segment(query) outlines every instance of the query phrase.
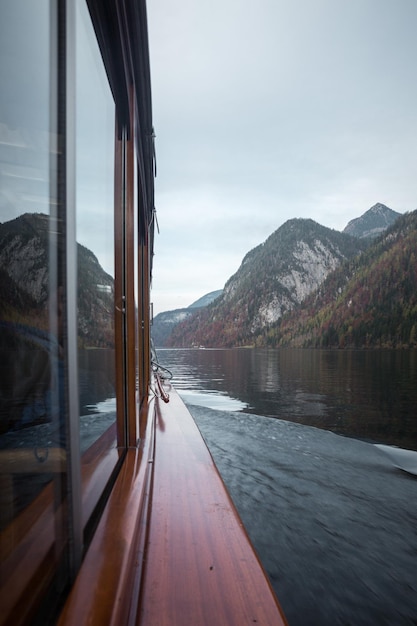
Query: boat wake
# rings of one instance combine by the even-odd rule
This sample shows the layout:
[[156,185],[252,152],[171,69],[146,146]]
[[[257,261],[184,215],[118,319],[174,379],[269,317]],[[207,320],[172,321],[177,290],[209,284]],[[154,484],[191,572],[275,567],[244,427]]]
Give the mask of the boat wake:
[[417,506],[414,479],[395,469],[394,465],[412,474],[417,475],[417,453],[389,446],[381,446],[288,421],[239,412],[220,411],[200,406],[188,405],[204,437],[265,568],[291,626],[343,626],[347,624],[358,626],[406,626],[417,623],[417,585],[415,571]]
[[375,444],[375,447],[382,451],[386,455],[387,455],[395,467],[415,476],[417,476],[417,452],[415,451],[382,444]]

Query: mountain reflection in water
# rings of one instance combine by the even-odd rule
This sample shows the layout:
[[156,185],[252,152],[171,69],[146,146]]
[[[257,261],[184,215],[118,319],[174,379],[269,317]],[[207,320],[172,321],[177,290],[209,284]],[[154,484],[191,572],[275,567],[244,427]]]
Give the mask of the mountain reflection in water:
[[173,382],[180,394],[200,394],[200,399],[189,402],[218,409],[235,410],[293,421],[330,430],[340,434],[417,450],[417,350],[354,351],[344,350],[268,350],[264,349],[202,350],[158,349],[158,357],[161,364],[171,369],[174,377]]

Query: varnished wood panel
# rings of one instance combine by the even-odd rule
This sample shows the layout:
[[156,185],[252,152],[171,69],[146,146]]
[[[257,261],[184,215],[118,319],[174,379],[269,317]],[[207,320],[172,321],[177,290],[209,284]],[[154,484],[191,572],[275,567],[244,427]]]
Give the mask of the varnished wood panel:
[[127,437],[126,430],[125,416],[127,412],[125,401],[125,371],[124,322],[125,313],[124,286],[124,183],[124,140],[119,137],[119,130],[116,125],[115,134],[115,168],[114,191],[114,221],[115,257],[114,304],[115,352],[115,374],[117,417],[117,442],[119,446],[126,446]]
[[[132,130],[126,144],[125,187],[125,277],[126,299],[126,372],[125,384],[127,388],[127,446],[135,446],[138,438],[139,407],[137,395],[137,353],[136,349],[138,344],[137,327],[137,316],[135,296],[135,275],[136,271],[135,256],[135,240],[137,236],[135,232],[135,193],[134,176],[135,160],[134,135]],[[130,87],[130,128],[134,129],[134,120],[133,115],[135,104],[133,87]]]
[[59,626],[80,626],[87,624],[94,626],[121,626],[128,623],[130,613],[136,615],[138,596],[137,587],[140,580],[143,560],[143,541],[146,534],[146,515],[152,466],[153,443],[152,428],[153,424],[152,415],[153,403],[151,403],[147,435],[140,448],[129,448],[90,546],[59,621]]
[[[148,430],[144,450],[129,450],[75,584],[59,621],[59,626],[78,625],[135,626],[241,626],[255,624],[267,626],[282,626],[286,623],[274,594],[249,540],[241,521],[217,471],[211,457],[191,416],[175,391],[170,388],[168,404],[156,399],[155,441]],[[149,414],[148,429],[152,426],[152,414]]]
[[148,541],[140,610],[136,621],[137,626],[197,626],[262,624],[266,626],[278,626],[286,623],[240,519],[197,428],[192,418],[175,391],[171,390],[169,404],[158,401],[157,410],[153,487]]
[[[30,623],[30,616],[43,592],[47,590],[63,552],[66,539],[59,541],[57,531],[61,524],[56,521],[66,515],[66,506],[63,502],[56,506],[52,481],[41,492],[0,534],[0,624],[11,624]],[[116,425],[112,425],[83,455],[82,462],[83,509],[82,514],[82,524],[86,524],[122,454],[115,446]],[[65,470],[65,451],[58,449],[50,449],[48,459],[42,464],[27,464],[27,458],[32,454],[29,450],[3,452],[3,461],[7,460],[13,473],[31,470],[40,471],[40,465],[46,471],[61,473]],[[6,469],[5,462],[2,469]]]

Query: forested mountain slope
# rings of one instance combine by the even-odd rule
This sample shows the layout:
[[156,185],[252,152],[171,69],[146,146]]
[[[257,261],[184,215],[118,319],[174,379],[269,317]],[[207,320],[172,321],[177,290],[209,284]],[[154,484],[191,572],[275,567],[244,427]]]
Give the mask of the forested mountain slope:
[[[0,225],[0,314],[3,321],[23,324],[45,330],[49,330],[49,274],[50,234],[56,227],[51,217],[43,214],[25,214]],[[78,330],[80,347],[113,347],[114,304],[113,285],[113,278],[103,270],[96,256],[84,246],[77,244],[78,267]],[[59,248],[61,242],[57,241],[55,245]],[[58,284],[62,284],[58,275]]]
[[190,305],[186,308],[177,309],[158,313],[153,320],[151,330],[152,337],[155,347],[164,347],[167,341],[176,325],[192,316],[196,310],[208,305],[221,295],[222,290],[217,290],[206,294]]
[[402,216],[363,254],[346,262],[328,276],[319,289],[306,298],[302,305],[284,318],[272,328],[257,336],[257,345],[304,347],[405,347],[417,345],[417,210]]
[[350,221],[345,228],[343,232],[360,238],[375,238],[381,234],[394,223],[399,218],[401,214],[393,210],[381,203],[378,203],[373,206],[361,216]]
[[253,344],[254,339],[275,323],[287,312],[303,301],[341,262],[355,256],[369,245],[364,241],[346,234],[322,226],[310,219],[293,219],[286,222],[263,243],[252,250],[245,256],[239,269],[227,282],[222,295],[211,304],[175,327],[167,343],[171,346],[186,347],[197,345],[212,347],[227,347]]

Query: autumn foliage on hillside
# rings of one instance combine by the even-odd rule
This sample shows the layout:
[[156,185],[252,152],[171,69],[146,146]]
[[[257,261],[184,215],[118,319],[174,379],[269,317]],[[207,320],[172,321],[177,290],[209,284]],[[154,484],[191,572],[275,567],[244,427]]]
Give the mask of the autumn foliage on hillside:
[[252,345],[257,334],[297,304],[323,280],[333,268],[347,258],[351,258],[368,245],[356,238],[322,226],[309,219],[291,219],[278,229],[262,244],[253,249],[245,256],[239,269],[227,282],[221,297],[174,328],[166,345],[177,347],[203,346],[208,347],[228,347]]
[[277,325],[256,338],[257,345],[303,347],[417,347],[417,211],[402,217],[368,250],[335,270],[315,293],[311,294],[291,315],[284,316]]
[[245,276],[240,282],[238,290],[202,309],[174,329],[168,345],[179,347],[203,346],[208,347],[226,347],[245,346],[341,348],[348,347],[417,347],[417,211],[404,215],[371,245],[342,263],[324,279],[320,286],[306,297],[300,305],[282,306],[282,315],[278,321],[256,328],[254,321],[259,313],[259,305],[263,291],[276,289],[281,303],[285,301],[285,287],[264,269],[271,266],[271,250],[263,249],[259,259],[263,264],[253,276]]

